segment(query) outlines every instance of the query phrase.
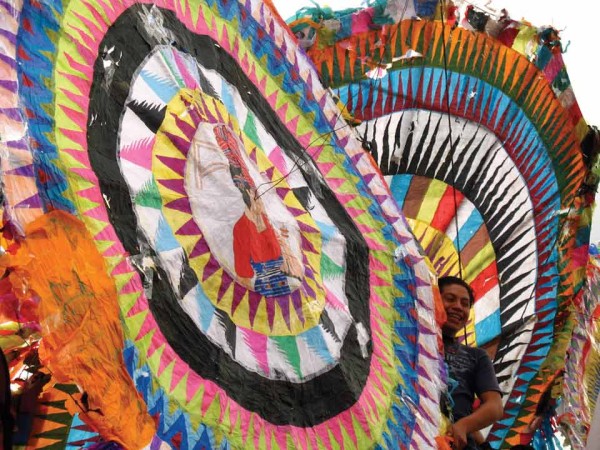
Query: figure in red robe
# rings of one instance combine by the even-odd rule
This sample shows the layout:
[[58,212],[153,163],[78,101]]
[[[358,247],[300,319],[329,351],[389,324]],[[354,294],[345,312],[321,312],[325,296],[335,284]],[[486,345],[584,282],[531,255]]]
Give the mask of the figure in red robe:
[[238,142],[226,125],[218,125],[213,129],[218,143],[229,161],[229,169],[234,184],[240,192],[246,207],[244,213],[238,220],[233,229],[233,247],[235,263],[235,271],[241,284],[266,296],[274,296],[285,295],[291,292],[288,277],[300,278],[302,274],[302,267],[297,259],[291,252],[287,243],[287,229],[281,229],[281,236],[272,226],[265,212],[264,205],[261,199],[256,197],[256,190],[239,151]]

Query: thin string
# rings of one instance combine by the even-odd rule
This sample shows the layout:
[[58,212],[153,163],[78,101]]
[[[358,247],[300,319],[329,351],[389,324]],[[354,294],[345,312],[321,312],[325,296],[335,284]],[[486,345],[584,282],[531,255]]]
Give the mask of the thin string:
[[[321,139],[325,140],[329,138],[335,133],[347,127],[352,127],[347,122],[343,121],[342,125],[318,136],[302,150],[310,157],[300,162],[303,155],[299,155],[296,159],[291,169],[283,176],[278,179],[258,185],[256,189],[256,199],[266,194],[269,190],[273,189],[297,170],[300,170],[305,164],[312,163],[312,156],[308,149]],[[18,311],[16,311],[19,330],[18,334],[30,351],[34,351],[32,345],[23,337],[21,325]],[[71,393],[66,393],[83,413],[93,412],[95,410],[90,410],[84,407]],[[338,123],[344,112],[347,112],[347,105],[343,103],[343,108],[339,108],[334,123]],[[376,67],[381,67],[386,53],[386,48],[384,47],[381,52],[380,59]],[[259,188],[266,185],[272,185],[262,193],[258,194]],[[388,46],[397,31],[397,28],[389,38],[385,45]],[[45,367],[45,369],[53,379],[54,375],[50,368]],[[403,19],[407,8],[407,4],[405,4],[400,20]],[[330,143],[323,143],[317,149],[317,151],[325,145],[332,146]],[[381,77],[376,81],[381,84]],[[166,68],[171,71],[171,67]],[[371,78],[370,82],[375,81]]]
[[446,20],[444,12],[447,3],[443,0],[440,3],[441,6],[440,11],[442,26],[442,50],[444,69],[444,77],[445,83],[444,98],[446,109],[446,115],[448,123],[448,128],[450,148],[450,171],[454,208],[454,219],[456,231],[456,241],[458,260],[459,278],[463,279],[462,261],[461,257],[462,249],[460,243],[460,238],[458,216],[458,202],[456,192],[456,170],[454,162],[454,142],[452,133],[451,113],[449,95],[449,82],[447,56],[446,41],[445,35],[446,29]]
[[[446,25],[444,18],[444,11],[445,1],[442,0],[441,16],[443,32],[442,31],[443,49],[444,73],[446,81],[446,88],[444,92],[445,96],[451,148],[451,175],[454,188],[456,177],[456,173],[454,165],[454,158],[452,134],[452,129],[450,121],[450,110],[448,94],[447,65],[447,56],[444,29]],[[573,195],[565,219],[561,221],[556,237],[544,261],[538,268],[546,265],[559,245],[564,228],[575,205],[577,195]],[[455,209],[455,222],[457,234],[457,246],[459,249],[458,253],[460,278],[462,278],[462,269],[460,245],[460,237],[458,231],[458,218],[457,211],[458,207],[456,195],[456,189],[453,189],[453,197]],[[531,302],[535,300],[535,293],[537,289],[539,281],[537,276],[532,286],[531,292],[527,299],[522,310],[521,316],[518,322],[523,323],[526,312]],[[490,14],[490,12],[476,4],[468,1],[464,1],[479,10]],[[467,331],[465,326],[463,329],[465,344],[467,343]],[[507,356],[506,352],[498,361],[502,361]],[[518,334],[523,334],[523,330]]]
[[[447,53],[445,35],[446,23],[444,13],[446,2],[442,0],[440,10],[442,25],[442,49],[444,68],[444,76],[446,83],[444,95],[449,131],[450,150],[450,171],[453,189],[454,215],[454,219],[456,230],[456,242],[458,250],[459,278],[463,278],[459,227],[458,218],[458,204],[456,192],[456,170],[454,162],[454,144],[452,136],[451,111],[450,108],[449,95]],[[519,321],[522,322],[528,306],[534,298],[537,287],[538,280],[536,278],[532,291],[523,309],[521,317]],[[562,232],[562,228],[566,220],[561,225],[557,238],[554,243],[553,248],[558,245],[558,239]],[[467,330],[465,324],[463,331],[466,346],[467,343]],[[553,252],[552,250],[548,255],[544,264],[545,265]],[[486,11],[471,3],[467,2],[478,9]]]
[[[322,144],[312,154],[307,150],[321,139],[324,140],[329,139],[334,133],[347,127],[351,128],[351,125],[344,120],[342,125],[318,136],[306,146],[302,149],[310,158],[303,161],[299,162],[302,158],[300,156],[296,158],[292,167],[286,174],[276,180],[269,181],[259,184],[255,190],[255,200],[257,200],[271,190],[275,188],[282,182],[290,177],[295,171],[300,170],[307,164],[313,162],[313,157],[315,153],[325,145],[332,146],[331,144]],[[387,39],[384,47],[382,48],[379,60],[375,66],[381,68],[390,43],[394,38],[400,27],[396,27],[393,32]],[[348,112],[346,103],[342,108],[338,108],[334,123],[338,123],[344,112]],[[373,85],[374,92],[380,87],[376,84],[381,84],[383,77],[380,77],[376,80],[370,79],[369,83],[378,83]],[[401,16],[398,23],[402,21],[407,11],[408,3],[406,3],[403,8]],[[268,185],[270,186],[259,195],[259,187]],[[351,82],[350,85],[357,82]]]
[[[445,86],[444,93],[444,98],[446,109],[446,115],[448,123],[448,129],[450,149],[450,174],[452,190],[452,194],[454,209],[454,221],[456,233],[456,242],[458,261],[459,278],[464,279],[463,273],[462,256],[462,249],[460,241],[460,235],[458,215],[458,203],[456,190],[457,180],[456,168],[454,161],[454,140],[452,134],[452,125],[449,92],[448,59],[447,53],[446,30],[446,19],[445,14],[446,2],[442,0],[440,4],[440,13],[442,25],[442,31],[441,35],[442,41],[442,53],[443,57]],[[464,345],[468,345],[468,336],[466,322],[463,327]]]
[[[522,324],[524,323],[524,318],[527,308],[531,302],[535,300],[535,292],[537,289],[539,279],[536,277],[534,284],[533,284],[531,293],[529,297],[525,303],[521,316],[518,322]],[[566,219],[560,224],[559,228],[556,239],[555,239],[550,251],[547,256],[542,265],[538,265],[538,268],[546,265],[549,259],[554,251],[558,246],[561,235],[565,224],[567,221]],[[574,195],[571,201],[569,209],[566,217],[568,217],[574,206],[577,195]],[[507,356],[508,353],[504,353],[497,361],[499,363],[503,362]],[[525,332],[525,330],[523,330],[518,333],[514,333],[517,336]],[[530,345],[525,343],[522,345]],[[502,335],[499,336],[502,338]]]

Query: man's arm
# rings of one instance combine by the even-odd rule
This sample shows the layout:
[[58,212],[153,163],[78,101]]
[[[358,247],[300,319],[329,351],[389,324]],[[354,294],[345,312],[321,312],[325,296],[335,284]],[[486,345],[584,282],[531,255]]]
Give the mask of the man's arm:
[[452,435],[454,439],[454,447],[458,450],[462,450],[466,444],[468,434],[472,433],[487,427],[502,418],[503,412],[503,407],[500,393],[496,391],[487,391],[481,393],[479,397],[481,402],[478,408],[470,415],[462,418],[452,425]]

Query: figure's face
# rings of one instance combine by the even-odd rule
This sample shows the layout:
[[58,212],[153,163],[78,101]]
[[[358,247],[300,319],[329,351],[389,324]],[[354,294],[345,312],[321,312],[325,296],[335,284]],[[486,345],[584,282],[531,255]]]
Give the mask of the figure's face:
[[443,334],[453,336],[464,327],[469,318],[470,308],[470,299],[468,290],[465,287],[458,284],[451,284],[443,287],[441,291],[441,295],[443,303],[447,316],[447,320],[443,327]]

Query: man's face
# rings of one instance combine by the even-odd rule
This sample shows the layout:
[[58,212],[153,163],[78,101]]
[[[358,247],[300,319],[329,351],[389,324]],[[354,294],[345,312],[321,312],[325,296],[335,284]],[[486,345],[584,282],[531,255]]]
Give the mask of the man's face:
[[469,317],[470,309],[470,299],[468,290],[465,287],[458,284],[451,284],[443,287],[441,291],[441,295],[443,303],[447,316],[447,320],[443,327],[444,334],[453,336],[464,327]]

